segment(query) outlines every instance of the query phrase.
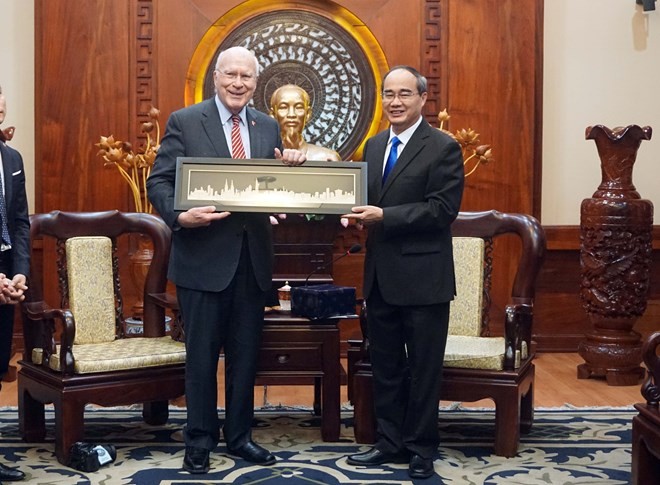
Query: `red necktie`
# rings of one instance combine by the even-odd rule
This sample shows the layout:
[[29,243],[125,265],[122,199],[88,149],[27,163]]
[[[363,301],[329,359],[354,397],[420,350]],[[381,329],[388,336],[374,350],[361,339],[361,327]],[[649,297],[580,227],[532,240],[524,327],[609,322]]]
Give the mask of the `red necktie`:
[[232,157],[235,159],[245,159],[246,155],[240,132],[240,126],[239,128],[240,118],[238,115],[232,115],[232,120],[233,122],[231,134],[232,150]]

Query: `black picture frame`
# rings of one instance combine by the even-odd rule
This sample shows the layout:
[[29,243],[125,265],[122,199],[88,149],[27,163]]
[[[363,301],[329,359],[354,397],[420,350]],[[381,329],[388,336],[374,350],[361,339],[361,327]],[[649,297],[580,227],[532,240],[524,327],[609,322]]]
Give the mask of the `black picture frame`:
[[313,214],[341,214],[350,213],[353,206],[367,205],[367,164],[363,162],[308,161],[298,166],[285,165],[280,160],[260,159],[239,159],[192,157],[177,157],[174,210],[184,211],[194,207],[213,205],[218,211]]

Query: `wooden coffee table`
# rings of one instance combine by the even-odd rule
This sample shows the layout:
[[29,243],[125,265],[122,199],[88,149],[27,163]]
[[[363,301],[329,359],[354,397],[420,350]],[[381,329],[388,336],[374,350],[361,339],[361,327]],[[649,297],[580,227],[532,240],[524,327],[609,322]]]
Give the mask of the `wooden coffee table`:
[[[355,319],[357,315],[344,316],[312,321],[307,318],[294,316],[288,311],[266,312],[256,376],[258,384],[273,385],[315,385],[315,409],[321,416],[321,434],[323,441],[338,441],[340,428],[340,391],[341,375],[339,322],[345,319]],[[162,293],[148,295],[173,312],[174,316],[172,327],[173,338],[183,340],[178,304],[174,295]]]
[[[315,384],[315,390],[320,390],[321,433],[323,441],[338,441],[340,428],[340,388],[341,376],[339,323],[344,319],[358,318],[354,315],[312,321],[307,318],[294,316],[288,311],[266,313],[257,371],[257,379],[259,383],[271,385],[290,385]],[[318,394],[315,394],[315,405],[318,405]]]

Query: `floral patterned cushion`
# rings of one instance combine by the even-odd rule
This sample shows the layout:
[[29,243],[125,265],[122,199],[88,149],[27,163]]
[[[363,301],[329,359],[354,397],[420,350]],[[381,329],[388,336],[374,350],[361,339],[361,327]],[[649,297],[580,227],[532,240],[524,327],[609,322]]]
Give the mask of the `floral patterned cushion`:
[[481,330],[483,298],[484,259],[485,243],[483,239],[474,237],[453,237],[453,247],[455,266],[457,295],[451,304],[449,328],[449,334],[445,353],[444,366],[449,367],[479,369],[502,370],[503,366],[505,350],[505,337],[481,337]]
[[479,369],[502,370],[503,366],[505,349],[505,341],[504,337],[478,337],[450,335],[448,337],[444,360],[444,366],[449,367]]
[[[126,338],[104,343],[73,345],[73,353],[75,361],[74,372],[78,374],[124,370],[143,367],[151,367],[181,363],[185,362],[185,344],[174,340],[168,336],[154,338]],[[52,355],[49,362],[49,367],[56,371],[60,371],[60,346],[58,345],[56,354]],[[42,349],[34,349],[32,355],[32,361],[37,364],[42,364]]]
[[455,265],[456,283],[456,297],[451,303],[450,311],[449,334],[478,337],[481,335],[484,265],[484,250],[485,244],[483,239],[474,237],[453,237],[453,252]]
[[112,241],[106,237],[76,237],[66,240],[66,252],[69,294],[69,305],[75,319],[76,329],[74,344],[86,344],[106,342],[112,342],[115,338],[115,299],[113,283],[112,252]]

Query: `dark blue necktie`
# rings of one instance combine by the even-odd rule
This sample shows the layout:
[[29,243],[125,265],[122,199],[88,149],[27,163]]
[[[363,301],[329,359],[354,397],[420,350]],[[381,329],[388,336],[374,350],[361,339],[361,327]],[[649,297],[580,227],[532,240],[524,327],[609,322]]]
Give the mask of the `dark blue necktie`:
[[1,235],[2,243],[8,246],[11,246],[11,241],[8,230],[6,204],[5,200],[3,187],[0,182],[0,217]]
[[390,151],[388,156],[383,174],[382,183],[384,184],[389,174],[393,168],[396,162],[398,157],[397,150],[398,146],[401,142],[396,136],[392,138]]

